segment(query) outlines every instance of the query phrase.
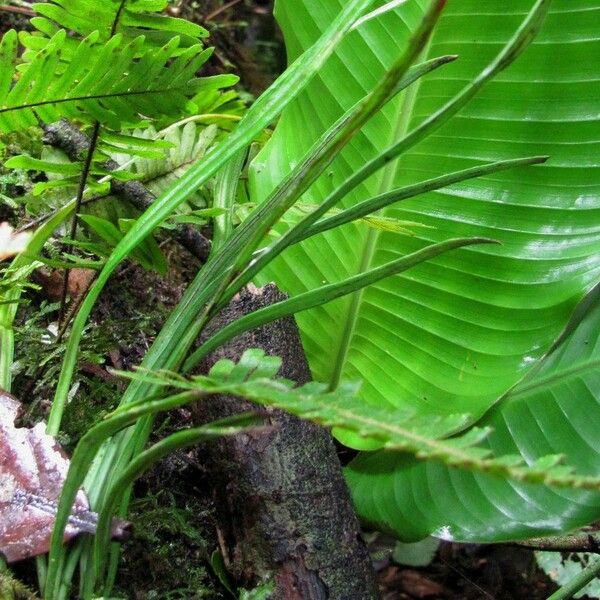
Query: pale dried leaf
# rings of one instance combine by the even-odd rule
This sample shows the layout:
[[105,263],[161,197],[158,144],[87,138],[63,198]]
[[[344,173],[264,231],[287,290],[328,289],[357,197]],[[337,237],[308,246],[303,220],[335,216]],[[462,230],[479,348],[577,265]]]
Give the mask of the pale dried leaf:
[[6,222],[2,222],[0,225],[0,260],[3,260],[19,253],[25,250],[32,234],[26,232],[18,233]]
[[[58,501],[69,466],[69,460],[54,438],[45,433],[45,423],[40,423],[31,429],[15,427],[14,423],[20,411],[20,403],[6,392],[0,390],[0,551],[9,563],[47,552],[54,523]],[[65,534],[65,541],[83,532],[95,533],[97,515],[90,511],[88,501],[83,491],[78,492]],[[127,524],[116,521],[114,535],[122,537]]]

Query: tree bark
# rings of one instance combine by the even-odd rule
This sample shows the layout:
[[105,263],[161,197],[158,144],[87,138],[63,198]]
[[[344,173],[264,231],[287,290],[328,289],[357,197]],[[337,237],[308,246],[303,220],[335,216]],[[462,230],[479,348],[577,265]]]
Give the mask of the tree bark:
[[[273,600],[370,600],[377,597],[374,574],[331,437],[325,429],[277,410],[260,409],[272,427],[226,439],[201,450],[203,459],[208,461],[210,476],[216,483],[216,496],[228,567],[238,582],[246,586],[268,578],[274,582]],[[242,335],[212,354],[200,368],[204,373],[221,358],[238,359],[245,349],[257,347],[272,355],[280,356],[283,362],[280,375],[302,384],[311,379],[295,322],[292,318],[286,318]],[[285,298],[273,284],[259,290],[254,288],[243,291],[209,326],[203,336],[208,336],[240,316]],[[237,398],[221,396],[204,401],[195,408],[197,421],[203,422],[257,408]]]

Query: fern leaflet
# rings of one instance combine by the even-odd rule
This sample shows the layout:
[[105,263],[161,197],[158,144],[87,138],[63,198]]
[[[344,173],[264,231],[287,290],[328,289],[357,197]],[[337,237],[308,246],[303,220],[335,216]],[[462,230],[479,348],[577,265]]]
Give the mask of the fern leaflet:
[[572,468],[561,464],[562,457],[557,455],[544,456],[528,466],[519,455],[493,456],[491,450],[479,445],[489,434],[491,430],[473,427],[463,434],[446,438],[468,421],[468,415],[453,415],[434,418],[417,416],[408,410],[391,409],[366,405],[359,395],[360,385],[344,383],[333,391],[329,391],[326,385],[314,382],[298,387],[288,380],[276,378],[281,363],[280,358],[265,356],[263,350],[247,350],[237,364],[224,359],[215,364],[207,376],[195,376],[190,379],[168,372],[156,372],[118,373],[126,377],[160,385],[187,390],[197,390],[201,397],[213,394],[225,394],[239,396],[259,404],[278,408],[329,427],[343,429],[388,450],[410,453],[420,459],[433,459],[454,467],[537,484],[596,490],[600,489],[600,477],[585,476],[574,473]]
[[60,29],[68,29],[73,35],[65,44],[66,57],[71,57],[79,40],[87,37],[98,30],[100,43],[106,43],[116,22],[115,32],[122,33],[127,44],[140,36],[144,35],[146,48],[159,48],[165,45],[175,36],[179,36],[181,40],[177,52],[181,53],[186,49],[197,44],[199,39],[208,37],[207,30],[192,22],[162,14],[168,4],[168,0],[104,0],[100,3],[96,0],[53,0],[34,4],[33,8],[39,16],[32,18],[31,23],[37,29],[35,33],[21,32],[20,37],[22,43],[28,51],[36,52],[42,49]]
[[189,99],[200,91],[212,90],[232,85],[237,81],[237,77],[228,75],[200,78],[195,74],[213,52],[195,45],[178,54],[180,40],[176,36],[161,48],[144,50],[144,37],[138,37],[124,45],[121,34],[113,36],[103,45],[98,43],[99,34],[95,31],[79,43],[70,62],[62,70],[58,68],[67,37],[65,30],[59,30],[41,50],[29,62],[17,69],[17,34],[12,30],[3,36],[0,46],[0,131],[11,131],[37,124],[38,119],[49,122],[65,117],[86,121],[95,120],[115,130],[139,122],[142,117],[155,118],[166,115],[179,116]]

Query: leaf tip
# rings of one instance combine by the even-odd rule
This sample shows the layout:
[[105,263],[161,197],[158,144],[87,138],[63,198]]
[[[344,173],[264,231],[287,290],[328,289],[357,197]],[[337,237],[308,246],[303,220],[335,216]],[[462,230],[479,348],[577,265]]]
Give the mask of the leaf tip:
[[472,238],[469,245],[490,244],[493,245],[504,245],[502,244],[504,243],[499,240],[491,238],[479,237],[475,238]]

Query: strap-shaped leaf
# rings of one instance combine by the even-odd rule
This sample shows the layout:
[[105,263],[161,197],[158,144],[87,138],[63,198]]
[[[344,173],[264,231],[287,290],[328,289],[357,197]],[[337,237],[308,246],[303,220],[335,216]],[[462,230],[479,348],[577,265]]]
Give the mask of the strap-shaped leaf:
[[[205,160],[192,166],[170,190],[157,199],[156,203],[138,220],[137,224],[118,246],[83,302],[73,323],[65,359],[57,387],[51,415],[47,421],[51,431],[58,428],[74,368],[78,346],[85,322],[102,288],[116,267],[133,248],[159,225],[193,192],[250,143],[284,108],[303,89],[347,34],[356,20],[370,4],[370,0],[349,0],[343,10],[331,23],[326,33],[301,57],[253,104],[237,127],[220,146],[218,150],[207,155]],[[190,327],[208,299],[207,288],[223,262],[231,261],[234,247],[230,247],[227,253],[225,247],[220,255],[223,260],[207,266],[189,286],[186,295],[171,316],[172,322],[182,324],[181,330],[166,324],[164,337],[159,336],[144,360],[144,366],[158,368],[175,365],[188,350],[188,339],[194,335],[194,328]],[[123,396],[122,403],[127,403],[141,391],[139,389]]]
[[68,38],[64,30],[59,30],[42,50],[20,69],[18,76],[15,66],[17,61],[16,33],[12,31],[5,34],[0,44],[0,91],[7,91],[0,98],[0,130],[9,131],[36,124],[38,118],[48,122],[64,117],[98,121],[114,129],[138,122],[142,116],[152,118],[164,115],[178,115],[191,97],[201,90],[210,90],[229,86],[237,81],[236,76],[196,77],[196,73],[212,53],[209,49],[203,51],[198,44],[178,54],[179,42],[177,36],[161,48],[144,50],[144,37],[139,37],[124,45],[120,35],[113,36],[104,44],[99,44],[97,34],[93,34],[78,44],[71,62],[62,70],[57,67],[63,58],[61,53]]
[[222,329],[204,343],[188,358],[183,367],[183,371],[187,372],[195,366],[202,358],[242,332],[258,327],[282,317],[298,313],[329,302],[365,288],[393,275],[405,271],[447,252],[470,245],[495,243],[494,240],[482,238],[468,238],[448,240],[442,243],[433,245],[347,279],[327,285],[318,288],[263,308],[241,317]]

